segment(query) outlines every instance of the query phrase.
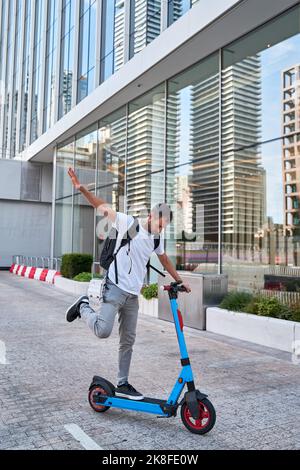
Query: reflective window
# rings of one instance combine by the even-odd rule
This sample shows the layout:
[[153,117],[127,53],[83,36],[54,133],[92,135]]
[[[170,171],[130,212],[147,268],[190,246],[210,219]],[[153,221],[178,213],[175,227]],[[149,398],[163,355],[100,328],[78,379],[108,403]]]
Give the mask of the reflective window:
[[223,271],[229,273],[229,283],[231,288],[261,288],[266,287],[285,290],[288,277],[299,276],[300,260],[299,256],[300,228],[299,224],[300,212],[299,204],[300,192],[299,162],[300,148],[299,128],[300,90],[300,35],[299,8],[292,10],[225,48],[223,52],[222,113],[222,255]]
[[[98,141],[97,182],[97,195],[111,205],[115,210],[124,212],[124,196],[125,174],[126,138],[126,109],[122,108],[99,122]],[[102,242],[101,231],[96,238],[96,259],[99,259]],[[100,215],[97,215],[96,222],[98,224],[102,218]]]
[[161,24],[161,0],[130,0],[130,10],[131,14],[129,46],[130,50],[129,54],[131,58],[145,47],[160,34]]
[[79,44],[79,54],[78,77],[77,100],[79,102],[89,94],[95,88],[95,67],[96,57],[95,53],[96,35],[96,27],[97,5],[96,0],[81,0],[80,9],[80,21]]
[[58,149],[57,151],[56,164],[56,180],[55,197],[56,201],[55,206],[55,227],[54,250],[55,256],[59,257],[63,254],[72,252],[72,226],[73,190],[71,182],[67,172],[69,167],[74,167],[74,142],[71,141]]
[[8,4],[8,27],[7,32],[6,63],[4,81],[4,92],[3,105],[4,109],[3,118],[3,125],[2,129],[3,135],[3,139],[2,158],[10,158],[10,145],[8,141],[9,126],[10,106],[10,99],[12,92],[11,74],[14,61],[13,60],[13,49],[14,45],[13,30],[14,7],[14,3],[10,1]]
[[184,14],[191,8],[191,0],[168,0],[168,25],[172,24],[174,22]]
[[[299,9],[297,8],[268,23],[254,32],[227,46],[223,51],[223,140],[224,148],[244,146],[282,136],[282,102],[283,72],[300,63],[299,55],[300,43],[300,20]],[[291,126],[294,123],[286,123]]]
[[111,76],[111,75],[123,65],[124,61],[125,10],[125,4],[124,0],[103,0],[102,5],[101,51],[100,78],[101,83]]
[[75,18],[75,2],[72,0],[63,0],[62,21],[61,57],[60,68],[59,100],[59,118],[60,118],[70,111],[72,104],[72,95],[73,85],[72,87],[74,68],[74,40]]
[[41,125],[40,127],[41,118],[40,114],[41,110],[41,84],[42,48],[42,36],[44,31],[45,13],[45,4],[44,0],[36,0],[35,5],[35,29],[33,53],[33,66],[32,89],[31,127],[30,144],[37,139],[41,133]]
[[128,131],[126,175],[127,209],[134,213],[138,212],[145,209],[148,211],[158,202],[163,202],[164,195],[162,190],[164,187],[164,160],[165,140],[164,136],[165,114],[165,86],[163,84],[148,92],[129,104]]
[[219,88],[218,55],[214,55],[172,79],[168,83],[167,118],[167,172],[166,176],[167,200],[175,212],[174,224],[169,226],[170,236],[167,241],[167,250],[172,255],[178,269],[200,272],[216,272],[218,261],[218,220],[219,198]]
[[[0,58],[1,62],[0,63],[2,63],[3,56],[4,50],[3,52],[5,33],[5,29],[4,31],[5,25],[6,12],[7,4],[7,0],[3,0],[1,3],[1,15],[0,34]],[[0,76],[1,82],[3,79],[3,77],[4,67],[1,67]]]
[[[78,171],[89,174],[85,182],[96,183],[96,193],[119,210],[141,216],[158,202],[167,201],[174,211],[174,221],[168,228],[166,235],[166,250],[179,270],[192,271],[196,273],[221,271],[228,274],[230,289],[270,289],[289,290],[288,283],[300,276],[300,119],[300,61],[297,56],[299,36],[299,8],[295,8],[225,48],[222,52],[222,72],[219,68],[220,53],[214,54],[132,101],[127,106],[102,119],[99,123],[76,138],[76,164]],[[74,197],[73,231],[65,233],[74,240],[73,246],[80,251],[93,244],[85,224],[93,230],[95,221],[80,199],[80,194]],[[57,197],[59,205],[72,196],[65,165],[69,165],[66,145],[63,160],[60,164],[63,177],[57,168]],[[94,250],[98,258],[101,240]],[[61,213],[69,207],[66,203]]]
[[[123,108],[118,111],[108,116],[99,122],[98,147],[98,157],[97,194],[111,204],[118,210],[124,210],[122,197],[124,196],[126,138],[126,110]],[[116,184],[118,187],[118,192],[114,193]]]
[[[96,160],[97,150],[97,125],[92,128],[84,131],[78,135],[75,141],[75,170],[80,182],[86,186],[90,192],[95,193]],[[95,213],[94,209],[81,193],[74,191],[74,198],[73,233],[73,252],[93,254],[94,242],[94,225]]]
[[23,69],[22,80],[22,87],[21,104],[20,127],[20,140],[19,151],[22,152],[26,147],[27,120],[28,112],[29,86],[29,74],[30,52],[30,43],[31,21],[31,16],[32,0],[25,1],[25,30],[24,35],[23,56],[22,71]]
[[48,4],[47,32],[46,36],[47,40],[46,56],[45,79],[44,113],[44,118],[43,131],[45,131],[54,125],[55,119],[55,91],[57,75],[57,52],[58,50],[57,45],[58,23],[58,4],[57,0],[50,0]]
[[20,97],[20,79],[21,75],[19,67],[19,59],[21,52],[21,42],[22,38],[21,36],[22,26],[21,28],[24,12],[24,4],[23,0],[18,0],[17,3],[16,19],[15,42],[14,66],[13,83],[13,91],[12,114],[11,144],[10,153],[10,158],[14,158],[16,151],[16,137],[17,115],[18,104]]
[[[2,64],[5,56],[5,22],[6,18],[7,0],[3,0],[0,7],[2,10],[1,22],[0,27],[0,64]],[[2,112],[3,102],[2,97],[5,92],[5,86],[4,88],[5,78],[5,67],[0,67],[0,87],[1,85],[0,91],[1,95],[0,106],[0,132],[2,132],[3,127],[2,116]],[[0,149],[0,158],[4,157],[3,150],[3,149]]]

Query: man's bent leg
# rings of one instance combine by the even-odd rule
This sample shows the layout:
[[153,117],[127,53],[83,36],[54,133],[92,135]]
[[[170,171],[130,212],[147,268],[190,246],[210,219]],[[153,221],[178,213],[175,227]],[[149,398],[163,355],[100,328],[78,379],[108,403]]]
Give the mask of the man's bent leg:
[[97,337],[102,338],[106,338],[110,335],[113,328],[115,317],[120,308],[123,306],[126,299],[126,293],[110,282],[105,285],[102,295],[102,298],[99,309],[95,311],[87,304],[82,303],[80,306],[80,312],[81,318],[85,320],[90,329],[94,332]]
[[107,303],[101,302],[99,310],[95,311],[87,304],[82,303],[80,306],[80,313],[81,317],[87,324],[97,337],[101,338],[105,338],[109,337],[113,328],[115,317],[118,311],[118,307],[111,303]]

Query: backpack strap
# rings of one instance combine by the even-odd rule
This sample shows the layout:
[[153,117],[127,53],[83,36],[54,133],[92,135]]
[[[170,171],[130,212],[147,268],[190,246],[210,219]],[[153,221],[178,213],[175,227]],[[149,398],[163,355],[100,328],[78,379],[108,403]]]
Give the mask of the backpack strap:
[[[150,259],[147,264],[147,268],[150,269],[150,268],[157,272],[159,274],[163,276],[164,277],[166,277],[167,276],[155,267],[150,264]],[[154,252],[157,249],[160,243],[160,235],[156,235],[154,239]]]
[[117,259],[116,257],[121,248],[128,244],[129,244],[129,252],[130,250],[130,241],[136,236],[139,231],[139,225],[138,218],[134,217],[134,221],[125,233],[122,238],[120,245],[116,251],[113,256],[114,260],[115,278],[116,284],[118,284],[118,274],[117,263]]
[[157,237],[157,235],[154,239],[154,251],[157,249],[160,243],[160,236]]

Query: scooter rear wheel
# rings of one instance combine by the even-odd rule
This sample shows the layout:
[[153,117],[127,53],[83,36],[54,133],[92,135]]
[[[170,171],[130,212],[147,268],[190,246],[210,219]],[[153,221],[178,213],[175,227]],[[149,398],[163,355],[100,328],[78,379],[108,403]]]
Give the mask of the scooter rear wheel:
[[199,419],[193,418],[191,413],[185,401],[181,407],[181,418],[184,425],[189,431],[193,433],[202,435],[208,433],[213,427],[215,423],[216,419],[216,415],[214,407],[208,399],[205,398],[201,400],[198,400],[200,415]]
[[94,385],[89,391],[88,398],[90,405],[93,409],[94,411],[99,412],[103,412],[107,411],[110,407],[108,406],[104,406],[96,403],[96,394],[111,396],[111,391],[109,387],[103,384],[104,385]]

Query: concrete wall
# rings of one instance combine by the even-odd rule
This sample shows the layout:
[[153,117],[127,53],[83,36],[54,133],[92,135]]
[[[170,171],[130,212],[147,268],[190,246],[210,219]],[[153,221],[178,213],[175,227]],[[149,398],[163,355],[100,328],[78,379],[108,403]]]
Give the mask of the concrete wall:
[[50,256],[51,221],[52,166],[51,164],[30,164],[14,160],[0,160],[0,268],[10,266],[12,261],[12,256],[16,254],[40,256]]
[[35,203],[35,202],[0,200],[0,267],[6,267],[11,265],[12,259],[12,255],[16,254],[42,256],[49,256],[50,252],[51,220],[51,204],[47,203]]
[[[11,200],[34,200],[38,202],[46,202],[51,203],[52,187],[52,179],[53,165],[27,162],[23,162],[15,160],[0,159],[0,199]],[[31,186],[33,190],[31,195],[30,190]]]

